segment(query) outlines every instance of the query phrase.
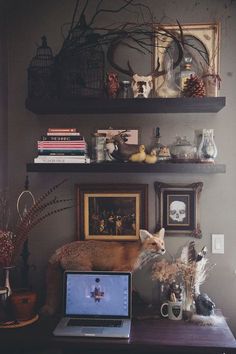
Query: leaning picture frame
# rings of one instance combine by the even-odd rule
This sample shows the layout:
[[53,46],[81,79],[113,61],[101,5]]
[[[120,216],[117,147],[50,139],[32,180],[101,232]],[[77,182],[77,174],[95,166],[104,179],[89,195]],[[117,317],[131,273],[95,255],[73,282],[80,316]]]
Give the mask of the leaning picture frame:
[[139,136],[139,130],[137,129],[117,129],[110,128],[106,129],[98,129],[97,132],[98,133],[106,134],[106,138],[109,140],[111,140],[113,136],[120,134],[125,131],[127,138],[126,144],[139,144],[140,137]]
[[135,241],[139,239],[139,232],[141,228],[147,229],[148,225],[148,216],[147,212],[148,202],[148,184],[76,184],[77,211],[77,235],[78,239],[89,240],[108,240],[131,241]]
[[184,185],[182,184],[168,184],[160,182],[155,182],[154,184],[156,195],[156,216],[157,214],[157,203],[159,206],[159,210],[157,224],[157,229],[164,227],[167,235],[186,235],[201,238],[202,234],[200,226],[199,215],[199,202],[200,196],[203,186],[203,182],[198,182]]
[[[174,34],[182,42],[183,52],[184,55],[190,55],[192,58],[192,70],[200,77],[208,77],[208,81],[212,83],[211,93],[207,95],[216,96],[218,95],[218,87],[217,80],[219,79],[220,55],[220,23],[207,23],[203,24],[183,24],[177,25],[169,24],[165,24],[155,27],[155,29],[158,34],[155,38],[155,49],[153,59],[153,66],[154,68],[159,59],[160,66],[159,70],[165,70],[166,64],[169,57],[172,57],[174,61],[177,54],[177,48],[175,43],[172,38],[168,33]],[[154,81],[154,89],[157,96],[161,96],[162,89],[165,79],[165,75],[157,77]],[[178,74],[181,68],[180,64],[173,70],[174,79],[178,85],[178,79],[177,81]],[[168,97],[168,92],[165,92],[166,97]]]

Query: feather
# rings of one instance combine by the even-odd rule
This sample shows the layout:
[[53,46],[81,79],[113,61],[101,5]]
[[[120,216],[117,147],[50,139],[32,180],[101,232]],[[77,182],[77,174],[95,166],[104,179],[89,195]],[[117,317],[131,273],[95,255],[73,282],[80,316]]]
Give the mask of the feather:
[[188,263],[191,263],[195,261],[196,259],[195,241],[191,241],[188,246]]
[[187,245],[183,247],[180,258],[181,262],[187,264],[188,262],[188,245]]

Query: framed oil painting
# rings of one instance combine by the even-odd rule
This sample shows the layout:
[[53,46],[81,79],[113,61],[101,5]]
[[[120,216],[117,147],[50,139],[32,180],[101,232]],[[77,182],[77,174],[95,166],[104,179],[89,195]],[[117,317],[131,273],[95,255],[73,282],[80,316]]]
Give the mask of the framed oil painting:
[[[220,28],[219,23],[211,23],[207,24],[181,24],[181,27],[183,35],[183,55],[192,57],[192,69],[199,77],[203,77],[211,68],[211,73],[217,75],[219,74],[219,66]],[[160,70],[164,70],[170,57],[172,56],[174,63],[178,53],[177,47],[173,39],[164,32],[164,30],[162,35],[161,28],[172,33],[180,39],[181,37],[179,25],[161,25],[161,27],[155,27],[159,34],[156,37],[156,41],[155,52],[153,60],[156,64],[159,57]],[[162,88],[165,78],[165,74],[155,79],[155,91],[157,95],[161,95]],[[173,73],[175,81],[178,85],[177,79],[182,63],[176,67]],[[215,83],[212,96],[218,96],[218,85]],[[165,96],[168,97],[168,91]]]
[[199,219],[199,200],[203,185],[203,183],[199,182],[186,185],[176,184],[168,184],[160,182],[155,182],[154,184],[157,198],[159,203],[159,219],[157,225],[157,229],[164,227],[167,235],[187,235],[199,238],[202,236]]
[[148,185],[144,184],[76,184],[77,206],[77,234],[79,239],[90,240],[107,240],[134,241],[139,239],[139,230],[142,228],[147,228],[147,211]]

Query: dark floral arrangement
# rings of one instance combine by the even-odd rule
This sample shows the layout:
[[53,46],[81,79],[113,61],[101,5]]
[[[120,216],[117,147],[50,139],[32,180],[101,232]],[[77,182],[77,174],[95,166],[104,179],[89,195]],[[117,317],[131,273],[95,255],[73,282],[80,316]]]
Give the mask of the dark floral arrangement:
[[16,264],[16,262],[22,251],[25,241],[28,239],[30,231],[38,224],[48,217],[52,215],[73,207],[73,205],[65,206],[60,206],[63,204],[71,201],[71,199],[59,199],[55,196],[49,199],[54,191],[63,184],[67,180],[64,180],[48,189],[45,193],[41,195],[23,216],[15,228],[15,230],[9,230],[9,221],[10,217],[9,208],[5,192],[1,192],[0,197],[0,267],[8,267]]

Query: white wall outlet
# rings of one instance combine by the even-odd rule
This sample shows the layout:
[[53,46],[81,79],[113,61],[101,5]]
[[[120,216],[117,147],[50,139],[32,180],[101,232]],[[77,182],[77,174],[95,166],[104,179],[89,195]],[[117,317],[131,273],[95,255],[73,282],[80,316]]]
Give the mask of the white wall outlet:
[[224,254],[224,234],[212,234],[212,253],[217,254]]

